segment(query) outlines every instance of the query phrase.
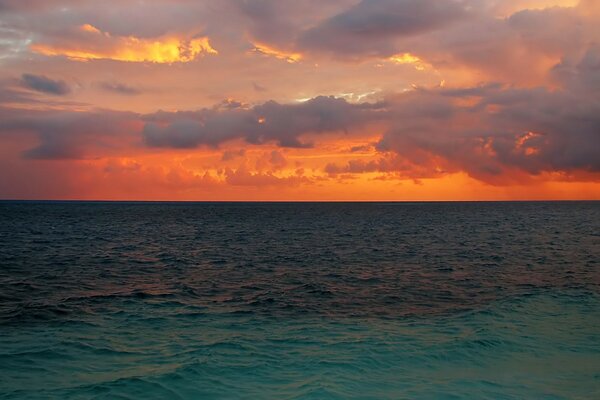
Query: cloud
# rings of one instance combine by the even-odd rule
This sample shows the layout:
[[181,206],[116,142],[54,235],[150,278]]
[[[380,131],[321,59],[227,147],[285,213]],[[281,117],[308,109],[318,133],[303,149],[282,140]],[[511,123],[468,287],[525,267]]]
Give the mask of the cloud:
[[[81,159],[99,156],[137,145],[142,140],[148,147],[189,149],[201,146],[217,147],[230,140],[243,139],[248,143],[257,145],[273,143],[283,147],[310,147],[312,143],[302,140],[303,135],[342,132],[359,129],[370,121],[378,120],[385,111],[380,104],[352,104],[343,99],[321,96],[302,103],[281,104],[271,101],[249,108],[243,106],[225,107],[221,104],[196,111],[166,112],[162,111],[145,115],[107,110],[68,111],[50,110],[32,110],[0,108],[0,115],[3,121],[0,132],[6,134],[18,132],[31,133],[39,138],[39,144],[23,153],[24,157],[34,159]],[[286,162],[281,154],[275,152],[270,155],[270,162],[281,167]],[[234,154],[224,154],[223,159],[232,160]]]
[[42,75],[36,75],[26,73],[22,75],[22,85],[27,88],[33,90],[44,93],[61,96],[68,94],[72,91],[69,86],[65,81],[59,80],[54,80]]
[[271,172],[261,173],[259,172],[253,173],[244,168],[239,168],[236,170],[228,169],[225,171],[226,179],[226,183],[233,186],[298,186],[302,184],[310,183],[310,179],[305,176],[299,176],[295,175],[289,176],[277,176]]
[[[490,84],[469,88],[448,88],[420,89],[389,95],[383,102],[354,104],[335,97],[318,97],[302,103],[282,104],[272,101],[251,107],[216,107],[184,112],[160,112],[143,115],[102,110],[78,112],[54,111],[20,111],[1,109],[4,122],[0,132],[32,132],[41,140],[38,145],[26,151],[23,157],[39,159],[72,159],[87,158],[120,151],[125,147],[139,146],[141,139],[148,147],[192,149],[201,146],[217,147],[228,141],[241,139],[253,145],[275,144],[281,147],[307,147],[312,144],[305,139],[306,135],[360,133],[374,124],[382,131],[381,138],[372,146],[354,146],[350,152],[375,151],[380,155],[367,160],[351,160],[345,164],[329,163],[323,168],[330,174],[390,173],[413,178],[434,177],[449,173],[462,171],[479,180],[495,184],[505,184],[505,178],[516,172],[525,175],[535,175],[548,172],[599,174],[600,170],[600,100],[597,86],[588,84],[599,81],[600,60],[598,47],[592,45],[578,61],[572,60],[556,73],[563,81],[563,89],[551,91],[545,88],[520,88],[499,84]],[[288,163],[280,151],[271,151],[266,160],[272,168],[284,168]],[[232,176],[233,181],[276,180],[268,176],[252,177],[242,172]],[[245,156],[244,151],[228,151],[222,154],[222,162]]]
[[295,52],[288,52],[260,43],[254,43],[254,47],[252,52],[263,55],[273,57],[278,59],[283,60],[289,63],[294,63],[299,62],[303,58],[302,54]]
[[[223,4],[232,3],[234,11],[240,14],[242,23],[241,27],[250,38],[252,42],[267,44],[274,48],[281,49],[286,49],[291,46],[299,33],[309,27],[319,23],[325,15],[337,13],[355,0],[329,0],[325,2],[317,0],[309,0],[290,2],[283,2],[276,0],[233,0],[221,2]],[[227,14],[233,14],[228,10]]]
[[[548,83],[548,70],[566,57],[580,57],[590,43],[597,42],[600,35],[599,13],[594,11],[593,1],[581,1],[578,6],[564,7],[550,7],[573,2],[557,1],[539,1],[519,2],[499,0],[363,0],[349,3],[337,3],[337,8],[330,9],[331,16],[324,12],[317,18],[309,13],[296,12],[305,18],[299,22],[271,1],[246,2],[245,12],[251,21],[246,25],[252,40],[273,51],[266,53],[291,61],[322,60],[324,56],[339,60],[361,62],[366,60],[395,61],[399,63],[412,63],[416,68],[453,77],[468,74],[481,80],[498,81],[530,86]],[[511,10],[508,14],[499,16],[498,8]],[[275,14],[282,17],[273,24]]]
[[269,161],[274,168],[279,169],[283,168],[287,165],[287,161],[285,157],[280,151],[274,150],[273,150],[270,155]]
[[348,150],[351,152],[368,152],[373,150],[373,146],[370,144],[367,144],[363,145],[353,146]]
[[448,173],[464,171],[476,179],[493,184],[504,184],[516,173],[528,176],[551,172],[570,174],[585,173],[600,174],[600,99],[597,86],[589,85],[590,82],[599,82],[600,59],[597,48],[594,44],[565,75],[564,89],[551,91],[545,88],[519,88],[494,84],[468,89],[421,89],[390,96],[385,103],[389,113],[388,128],[375,146],[382,156],[376,160],[352,160],[344,164],[329,163],[324,170],[330,174],[377,172],[398,174],[408,177],[435,177]]
[[563,58],[559,64],[555,65],[551,71],[556,80],[568,86],[584,92],[593,92],[600,93],[600,43],[595,43],[589,47],[582,57],[578,58],[572,56]]
[[83,24],[76,28],[66,29],[62,32],[57,32],[52,35],[46,35],[33,43],[30,48],[33,52],[48,56],[64,56],[70,59],[79,61],[102,60],[110,60],[126,62],[175,63],[183,63],[192,61],[203,55],[214,55],[218,53],[211,45],[208,37],[204,36],[182,37],[175,35],[164,35],[160,37],[144,38],[132,36],[116,36],[101,30],[90,24]]
[[93,157],[99,154],[108,154],[113,151],[122,149],[126,143],[139,134],[139,130],[135,127],[140,125],[138,116],[132,113],[102,110],[76,112],[72,111],[38,110],[24,110],[5,108],[0,108],[0,117],[3,121],[0,132],[5,134],[18,133],[28,134],[32,133],[38,137],[39,143],[34,147],[23,152],[23,158],[52,160],[79,159]]
[[[0,10],[5,11],[12,11],[33,10],[44,9],[54,7],[56,7],[58,2],[54,1],[42,0],[0,0]],[[64,0],[60,2],[60,5],[65,6],[76,4],[82,2],[82,0]]]
[[519,11],[506,18],[498,18],[481,10],[473,17],[441,31],[405,42],[403,46],[418,49],[418,55],[447,73],[463,68],[485,80],[492,80],[521,85],[548,85],[548,71],[565,57],[580,57],[589,45],[600,37],[600,29],[596,19],[575,7],[557,7],[532,10]]
[[[507,177],[517,174],[525,176],[552,173],[597,175],[600,171],[600,49],[598,44],[582,41],[575,46],[577,51],[569,52],[546,42],[544,31],[536,31],[535,35],[527,37],[550,54],[566,52],[549,71],[555,87],[512,85],[500,82],[471,86],[418,88],[394,94],[390,93],[377,103],[352,103],[342,98],[319,96],[304,102],[281,103],[273,101],[252,105],[230,99],[211,107],[190,111],[169,112],[163,111],[145,115],[104,110],[72,111],[38,111],[2,109],[2,132],[24,131],[35,134],[40,143],[24,153],[24,157],[44,159],[87,158],[118,151],[127,146],[139,148],[143,145],[156,149],[193,149],[199,147],[218,147],[229,141],[244,141],[249,144],[297,148],[307,148],[320,145],[319,136],[341,136],[349,132],[373,143],[374,132],[380,136],[372,148],[360,146],[351,149],[352,158],[370,157],[338,163],[328,162],[318,166],[331,175],[370,173],[383,173],[416,178],[431,177],[462,171],[479,180],[495,184],[505,184]],[[270,169],[285,168],[287,163],[281,152],[270,152],[266,160]],[[254,180],[275,180],[268,176],[251,177],[241,173],[232,177],[243,182]],[[225,152],[221,158],[225,163],[245,154]],[[529,13],[518,18],[536,18]]]
[[241,150],[234,151],[230,150],[223,152],[221,159],[221,161],[226,161],[224,162],[230,161],[236,159],[240,157],[244,157],[246,153],[245,149],[239,149]]
[[193,148],[203,145],[216,146],[232,139],[243,139],[250,144],[259,144],[274,142],[283,147],[310,147],[311,143],[300,140],[302,136],[311,133],[339,132],[358,128],[377,117],[379,105],[365,104],[352,104],[343,99],[321,96],[305,102],[293,104],[282,104],[272,101],[246,109],[240,108],[203,110],[194,114],[173,114],[163,113],[153,116],[144,128],[143,134],[145,142],[152,147]]
[[137,95],[141,93],[139,89],[122,83],[116,82],[100,82],[99,86],[103,89],[107,91],[112,92],[119,94],[126,95]]
[[394,45],[396,40],[438,30],[466,16],[467,12],[463,2],[451,0],[446,1],[428,0],[362,0],[354,6],[322,22],[316,26],[305,31],[299,39],[299,46],[304,49],[334,53],[341,56],[363,55],[374,56],[391,56],[397,52]]

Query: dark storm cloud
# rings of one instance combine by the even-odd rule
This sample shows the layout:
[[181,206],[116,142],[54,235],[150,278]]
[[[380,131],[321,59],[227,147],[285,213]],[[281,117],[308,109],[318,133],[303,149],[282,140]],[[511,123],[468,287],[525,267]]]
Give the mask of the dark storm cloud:
[[59,80],[54,80],[42,75],[37,75],[25,73],[21,78],[23,86],[29,89],[49,94],[62,96],[68,94],[72,91],[69,86],[65,81]]

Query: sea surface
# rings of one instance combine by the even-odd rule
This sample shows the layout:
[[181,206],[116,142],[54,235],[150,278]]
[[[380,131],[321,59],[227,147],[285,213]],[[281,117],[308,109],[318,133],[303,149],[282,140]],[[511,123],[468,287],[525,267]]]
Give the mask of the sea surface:
[[0,202],[0,399],[600,399],[600,202],[412,203],[114,203],[92,202]]

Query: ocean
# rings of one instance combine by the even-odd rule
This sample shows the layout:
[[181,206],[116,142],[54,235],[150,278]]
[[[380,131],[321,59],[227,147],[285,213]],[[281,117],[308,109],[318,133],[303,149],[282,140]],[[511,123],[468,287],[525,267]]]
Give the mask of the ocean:
[[600,202],[370,203],[211,203],[29,202],[0,201],[0,399],[600,399]]

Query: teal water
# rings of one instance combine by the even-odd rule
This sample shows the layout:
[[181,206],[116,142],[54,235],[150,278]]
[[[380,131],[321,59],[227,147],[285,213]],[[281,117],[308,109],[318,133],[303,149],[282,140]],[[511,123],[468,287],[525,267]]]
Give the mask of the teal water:
[[243,204],[0,203],[0,284],[0,398],[111,399],[115,398],[148,399],[416,399],[600,399],[600,203]]

